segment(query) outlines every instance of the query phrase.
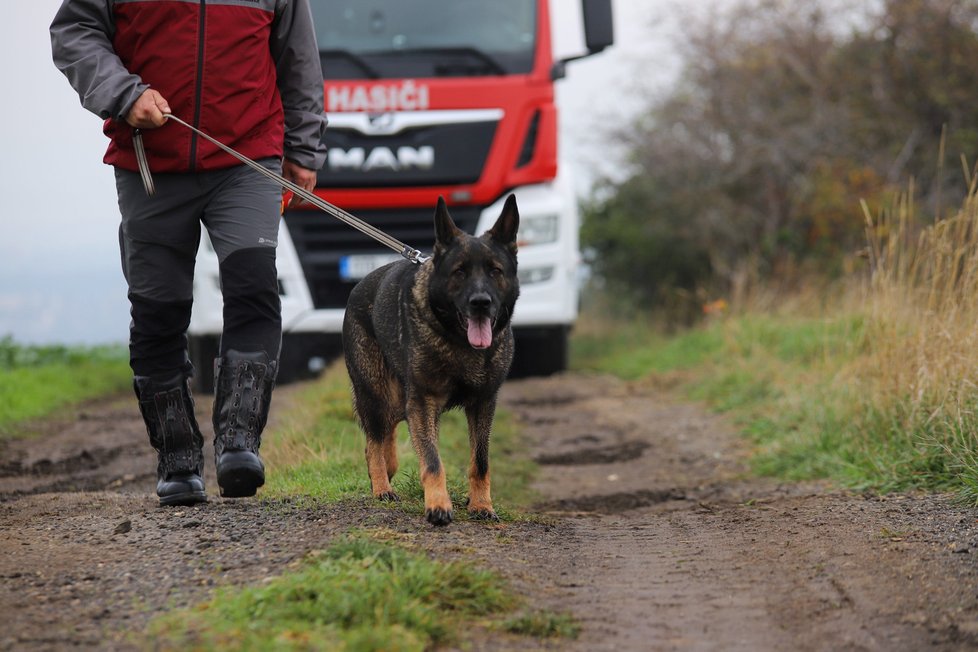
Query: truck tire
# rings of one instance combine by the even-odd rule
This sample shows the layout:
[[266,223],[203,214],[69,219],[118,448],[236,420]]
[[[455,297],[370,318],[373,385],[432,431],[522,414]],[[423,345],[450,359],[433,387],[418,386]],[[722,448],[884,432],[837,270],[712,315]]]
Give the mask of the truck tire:
[[552,375],[566,370],[568,364],[569,326],[558,326],[514,329],[515,345],[515,355],[509,377],[516,378]]
[[195,374],[193,380],[193,387],[196,392],[207,394],[212,394],[214,390],[214,362],[219,352],[219,337],[215,335],[189,335],[189,358],[195,369]]
[[277,384],[283,384],[315,378],[330,364],[342,355],[342,345],[340,333],[284,333],[279,361]]

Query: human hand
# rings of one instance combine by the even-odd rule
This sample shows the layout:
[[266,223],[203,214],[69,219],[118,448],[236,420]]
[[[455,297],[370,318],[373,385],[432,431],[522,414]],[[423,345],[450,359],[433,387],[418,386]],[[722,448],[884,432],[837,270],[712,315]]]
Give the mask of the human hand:
[[133,105],[125,118],[126,122],[134,128],[149,129],[160,127],[167,121],[163,113],[170,113],[170,108],[167,102],[160,93],[150,88],[144,91]]
[[[288,159],[284,159],[282,167],[283,177],[287,180],[310,192],[314,191],[317,181],[317,175],[316,171],[305,168],[298,164]],[[303,201],[298,195],[293,194],[288,207],[293,207],[299,204]]]

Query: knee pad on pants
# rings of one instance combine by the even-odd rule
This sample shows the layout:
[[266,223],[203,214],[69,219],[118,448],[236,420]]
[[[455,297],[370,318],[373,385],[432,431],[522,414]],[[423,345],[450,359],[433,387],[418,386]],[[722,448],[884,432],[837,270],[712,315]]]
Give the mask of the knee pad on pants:
[[192,375],[193,369],[187,357],[187,338],[186,334],[191,315],[192,301],[162,302],[153,300],[130,293],[131,312],[132,320],[130,328],[130,364],[136,376],[171,376],[178,372],[186,376]]
[[221,284],[224,301],[224,328],[221,344],[221,356],[229,349],[246,352],[265,351],[273,361],[278,358],[281,341],[281,304],[275,260],[275,250],[271,248],[249,248],[234,252],[220,263]]

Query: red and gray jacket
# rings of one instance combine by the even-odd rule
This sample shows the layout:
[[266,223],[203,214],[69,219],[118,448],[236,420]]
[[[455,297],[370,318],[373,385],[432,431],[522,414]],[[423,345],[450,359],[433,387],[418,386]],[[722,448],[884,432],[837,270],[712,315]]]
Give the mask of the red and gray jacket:
[[[321,169],[326,155],[321,140],[327,123],[323,110],[323,75],[308,0],[64,0],[50,28],[54,62],[78,92],[83,106],[106,120],[104,130],[111,139],[104,162],[134,172],[138,167],[132,143],[132,129],[123,119],[139,96],[151,86],[168,101],[172,113],[252,159],[284,156],[309,169]],[[151,169],[155,172],[189,172],[237,166],[238,161],[174,122],[142,133]]]

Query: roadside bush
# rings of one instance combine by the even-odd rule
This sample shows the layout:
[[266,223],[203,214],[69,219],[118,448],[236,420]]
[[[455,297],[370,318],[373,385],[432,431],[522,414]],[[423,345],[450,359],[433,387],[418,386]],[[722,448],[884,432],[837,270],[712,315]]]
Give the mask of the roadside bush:
[[971,62],[978,58],[978,0],[885,0],[877,4],[845,0],[743,0],[723,8],[688,10],[676,48],[685,61],[677,85],[656,97],[634,124],[617,134],[629,151],[628,177],[602,187],[602,198],[587,209],[581,243],[594,252],[594,270],[615,292],[654,308],[676,295],[706,288],[727,296],[750,278],[765,282],[813,272],[838,278],[855,265],[854,254],[865,246],[859,199],[877,213],[913,178],[919,204],[930,216],[943,217],[947,207],[959,206],[968,190],[959,175],[942,174],[944,162],[962,160],[967,169],[978,156],[978,69]]
[[712,273],[708,252],[694,230],[695,220],[667,193],[662,193],[651,183],[632,180],[617,187],[615,193],[602,202],[597,202],[586,208],[581,237],[587,248],[586,259],[594,274],[606,284],[605,294],[616,299],[613,303],[619,307],[636,305],[640,309],[663,308],[682,316],[698,310],[698,302],[693,299],[697,291],[709,283]]

